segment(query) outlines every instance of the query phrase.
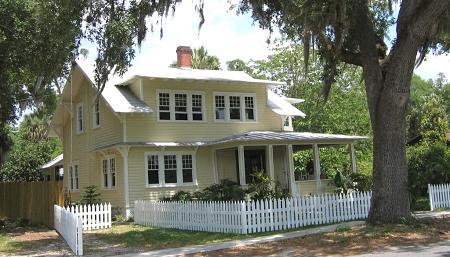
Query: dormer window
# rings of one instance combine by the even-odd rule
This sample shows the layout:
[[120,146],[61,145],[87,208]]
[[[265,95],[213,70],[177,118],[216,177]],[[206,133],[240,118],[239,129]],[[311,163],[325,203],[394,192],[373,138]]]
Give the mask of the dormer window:
[[256,121],[256,101],[255,94],[237,93],[214,93],[215,121],[233,121],[252,122]]
[[204,121],[204,97],[203,92],[174,91],[171,90],[166,90],[163,92],[158,92],[158,116],[160,121]]

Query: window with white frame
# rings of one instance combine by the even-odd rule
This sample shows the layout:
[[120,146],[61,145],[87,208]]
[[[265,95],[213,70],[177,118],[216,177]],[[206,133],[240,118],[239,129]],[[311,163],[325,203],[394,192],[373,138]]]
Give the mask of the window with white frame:
[[115,188],[116,182],[116,164],[115,159],[114,157],[110,157],[102,160],[102,187],[105,188]]
[[146,182],[147,186],[176,186],[191,185],[196,183],[195,164],[195,155],[191,153],[146,153],[146,174],[147,180]]
[[190,121],[204,121],[204,100],[203,93],[198,92],[176,91],[166,91],[158,93],[158,114],[159,120]]
[[215,119],[218,120],[225,120],[226,105],[225,104],[225,96],[223,95],[216,95],[215,98]]
[[159,119],[162,120],[171,120],[170,103],[170,97],[169,93],[159,93]]
[[100,127],[100,115],[99,100],[97,100],[94,102],[93,111],[93,127],[96,128]]
[[256,100],[254,94],[230,93],[215,93],[214,97],[215,117],[215,121],[237,121],[252,122],[256,121]]
[[187,94],[182,94],[176,93],[175,96],[175,120],[188,120],[188,116],[187,99]]
[[80,103],[76,106],[76,125],[77,133],[80,133],[84,131],[84,127],[83,112],[83,105],[84,104]]
[[199,121],[203,120],[203,96],[200,94],[192,94],[191,101],[192,99],[192,120]]
[[69,183],[70,189],[71,191],[75,191],[79,190],[79,175],[78,177],[79,168],[78,164],[71,164],[69,170]]
[[159,159],[158,155],[148,155],[147,158],[147,184],[150,185],[156,185],[160,184],[159,177]]

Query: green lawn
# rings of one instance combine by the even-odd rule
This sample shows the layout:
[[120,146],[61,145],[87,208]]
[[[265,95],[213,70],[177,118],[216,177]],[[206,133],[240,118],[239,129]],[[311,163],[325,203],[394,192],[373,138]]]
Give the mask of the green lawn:
[[[302,230],[310,228],[315,226],[290,229],[281,231],[274,231],[250,234],[251,235],[229,234],[192,231],[148,227],[129,223],[127,224],[113,225],[112,228],[94,231],[89,233],[91,235],[96,239],[98,239],[106,243],[127,248],[136,248],[148,250],[154,250],[180,247],[203,244],[236,240],[252,238],[262,236]],[[97,248],[93,244],[92,247],[88,245],[88,248]],[[85,242],[89,242],[88,238]]]
[[2,233],[0,233],[0,253],[10,253],[17,252],[25,248],[26,248],[26,244],[23,242],[21,242],[15,241],[13,237],[9,235]]

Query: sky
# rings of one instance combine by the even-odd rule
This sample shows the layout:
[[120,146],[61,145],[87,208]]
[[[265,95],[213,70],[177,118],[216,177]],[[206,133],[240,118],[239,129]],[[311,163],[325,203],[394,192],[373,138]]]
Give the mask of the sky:
[[[178,7],[174,16],[167,18],[164,24],[164,34],[161,40],[158,28],[153,34],[149,32],[140,49],[137,50],[135,58],[132,62],[133,66],[153,68],[165,68],[176,60],[176,46],[185,45],[196,48],[204,45],[209,54],[217,56],[221,61],[223,69],[227,61],[238,58],[246,61],[264,59],[270,54],[271,45],[267,44],[270,32],[260,29],[253,21],[250,15],[237,15],[235,10],[229,10],[229,1],[211,0],[205,2],[204,12],[206,21],[199,32],[198,27],[199,21],[193,1],[183,1]],[[428,55],[425,61],[414,71],[424,79],[436,79],[438,72],[443,72],[448,79],[450,79],[450,56],[438,56]],[[82,47],[88,49],[89,53],[88,59],[94,60],[97,54],[94,46],[84,40]],[[272,36],[272,40],[280,35],[276,32]]]

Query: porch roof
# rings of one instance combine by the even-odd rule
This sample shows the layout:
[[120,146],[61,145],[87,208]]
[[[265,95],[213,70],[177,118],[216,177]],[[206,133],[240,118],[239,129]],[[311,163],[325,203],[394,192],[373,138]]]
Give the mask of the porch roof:
[[217,141],[215,141],[209,144],[220,144],[234,142],[243,142],[266,141],[277,141],[281,142],[304,143],[323,143],[346,142],[351,142],[356,140],[369,139],[365,136],[355,136],[335,134],[312,133],[310,132],[283,132],[261,131],[251,131],[249,132],[243,133],[227,137]]
[[328,134],[305,132],[283,132],[261,131],[252,131],[238,134],[223,138],[219,140],[200,142],[201,141],[195,142],[122,142],[96,148],[96,150],[102,150],[108,148],[124,146],[145,147],[192,147],[211,146],[229,143],[245,142],[250,143],[263,142],[267,143],[272,142],[297,144],[308,143],[328,144],[339,143],[350,143],[356,140],[369,139],[365,136],[355,136],[335,134]]

